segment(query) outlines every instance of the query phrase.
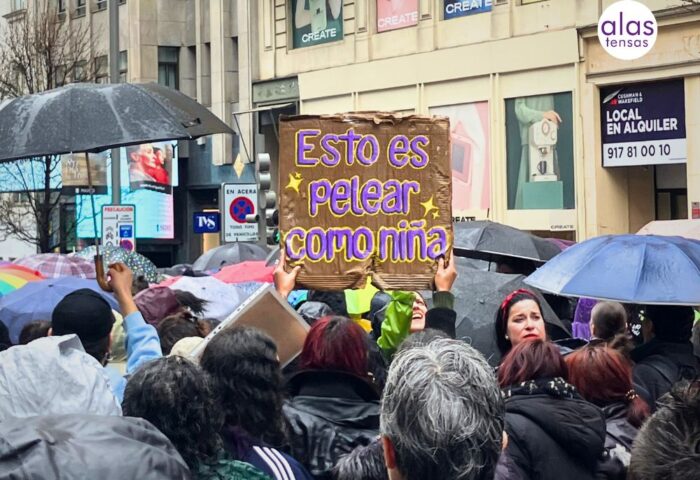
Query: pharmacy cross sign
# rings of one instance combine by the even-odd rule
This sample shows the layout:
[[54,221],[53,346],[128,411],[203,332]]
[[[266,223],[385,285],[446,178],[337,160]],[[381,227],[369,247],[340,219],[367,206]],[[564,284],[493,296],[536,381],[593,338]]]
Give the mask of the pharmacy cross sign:
[[382,289],[421,289],[429,287],[439,258],[449,250],[452,242],[451,209],[451,182],[449,120],[443,117],[402,116],[384,113],[363,113],[328,116],[304,116],[283,118],[280,123],[280,228],[283,243],[290,266],[304,264],[298,279],[300,284],[313,289],[337,290],[365,286],[368,275]]

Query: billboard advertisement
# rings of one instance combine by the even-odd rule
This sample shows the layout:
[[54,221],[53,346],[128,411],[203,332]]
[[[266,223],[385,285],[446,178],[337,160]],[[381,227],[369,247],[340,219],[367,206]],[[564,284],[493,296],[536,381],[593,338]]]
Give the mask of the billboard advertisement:
[[680,78],[668,81],[616,86],[601,89],[601,131],[603,167],[685,163],[687,158],[685,114],[684,79]]
[[454,220],[467,219],[487,219],[490,206],[491,182],[490,134],[489,106],[487,101],[430,108],[430,115],[447,116],[450,120],[452,183],[453,187],[452,200],[452,212]]
[[292,20],[293,48],[300,48],[343,40],[343,0],[292,0]]
[[61,165],[62,193],[70,195],[85,194],[90,193],[89,185],[92,184],[95,193],[100,194],[107,194],[107,151],[94,154],[89,154],[90,174],[90,179],[88,176],[88,163],[86,157],[87,153],[80,153],[66,154],[61,156]]
[[444,19],[450,19],[477,14],[481,13],[490,12],[492,9],[492,0],[444,0],[443,9],[444,7]]
[[377,0],[377,32],[384,32],[417,25],[418,21],[418,0]]
[[[151,176],[153,180],[142,177],[135,177],[130,163],[134,162],[127,154],[141,151],[140,146],[120,149],[121,171],[121,204],[132,204],[136,206],[136,223],[135,238],[164,239],[174,239],[174,220],[172,186],[177,186],[177,155],[175,154],[177,142],[159,142],[147,144],[146,152],[153,150],[155,159],[155,152],[159,149],[165,153],[173,152],[167,162],[161,165],[168,175],[168,183],[164,183],[165,177]],[[76,199],[76,213],[78,221],[77,233],[79,238],[94,238],[94,233],[92,217],[93,211],[89,195],[78,195]],[[97,219],[98,229],[101,230],[101,207],[111,203],[111,186],[107,195],[95,195],[95,207],[97,211]],[[107,167],[108,184],[111,184],[111,159]],[[99,237],[102,231],[97,231]]]

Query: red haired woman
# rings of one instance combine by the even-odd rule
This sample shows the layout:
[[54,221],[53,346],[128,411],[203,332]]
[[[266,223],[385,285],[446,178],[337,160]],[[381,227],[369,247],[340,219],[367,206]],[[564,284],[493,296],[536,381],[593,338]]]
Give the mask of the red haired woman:
[[369,444],[379,433],[379,392],[373,384],[368,373],[369,337],[359,325],[346,317],[326,317],[314,323],[306,339],[300,358],[300,371],[289,379],[291,401],[284,407],[292,432],[291,438],[293,455],[300,460],[316,479],[330,479],[332,470],[341,456],[350,452],[356,446]]
[[520,471],[522,478],[546,480],[553,479],[583,480],[593,479],[604,452],[605,422],[602,411],[579,396],[575,388],[567,383],[567,366],[556,345],[541,339],[520,342],[512,348],[503,360],[498,371],[498,379],[506,399],[505,428],[509,438],[506,452]]
[[632,445],[638,430],[650,413],[649,405],[633,390],[631,365],[621,353],[605,345],[605,344],[585,347],[569,355],[566,359],[569,371],[569,381],[576,386],[580,394],[587,400],[602,408],[606,418],[606,448],[609,460],[600,466],[607,477],[624,479],[629,462]]

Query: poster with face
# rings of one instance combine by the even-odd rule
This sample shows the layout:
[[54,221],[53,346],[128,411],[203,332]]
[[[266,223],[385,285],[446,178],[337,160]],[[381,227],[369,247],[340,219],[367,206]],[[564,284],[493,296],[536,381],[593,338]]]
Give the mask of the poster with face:
[[474,219],[481,220],[487,218],[490,205],[491,184],[490,131],[488,102],[476,102],[449,106],[436,107],[429,109],[432,115],[447,116],[450,120],[450,128],[452,159],[452,181],[453,189],[452,204],[453,216],[456,220],[465,219]]
[[147,189],[163,193],[172,193],[171,175],[173,160],[173,149],[171,144],[166,142],[161,142],[157,143],[147,143],[134,146],[126,147],[128,165],[129,183],[131,190],[143,189]]
[[430,287],[439,258],[449,252],[452,243],[451,188],[449,120],[445,117],[403,116],[380,112],[369,112],[318,116],[310,115],[280,119],[280,231],[289,267],[303,266],[296,282],[308,288],[320,290],[338,290],[365,287],[368,276],[377,287],[388,290],[422,290]]
[[418,0],[377,0],[377,32],[384,32],[417,25],[418,21]]
[[292,20],[293,48],[300,48],[343,40],[343,0],[292,0]]
[[506,99],[507,180],[509,209],[573,209],[575,205],[574,191],[573,134],[572,96],[569,92]]

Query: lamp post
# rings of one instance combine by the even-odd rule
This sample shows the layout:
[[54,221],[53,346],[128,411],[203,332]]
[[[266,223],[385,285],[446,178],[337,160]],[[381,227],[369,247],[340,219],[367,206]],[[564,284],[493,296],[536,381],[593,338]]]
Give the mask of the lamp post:
[[[111,83],[119,83],[119,0],[109,0],[109,48],[110,80]],[[121,189],[120,180],[120,148],[111,148],[112,176],[112,204],[120,204],[121,200],[120,189]]]

